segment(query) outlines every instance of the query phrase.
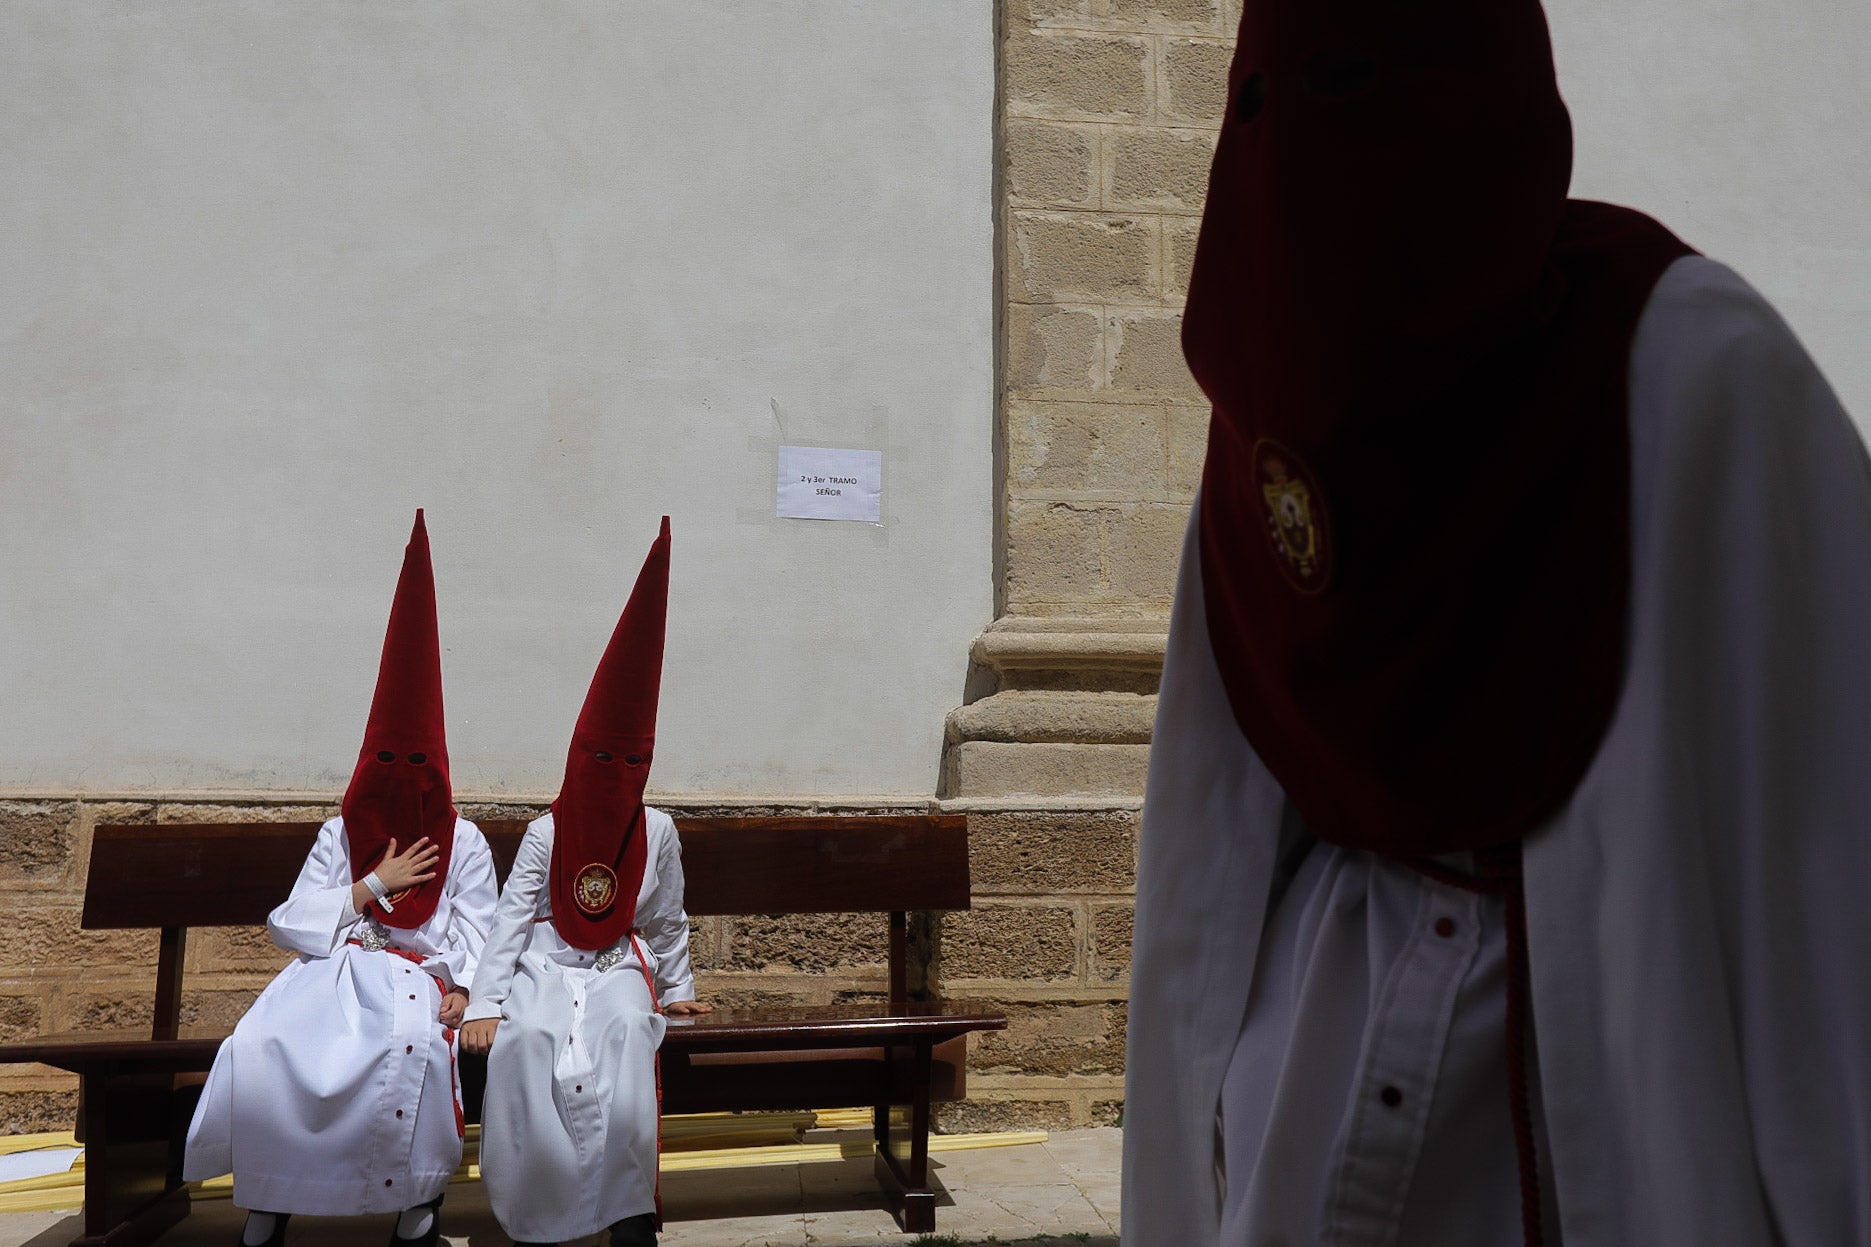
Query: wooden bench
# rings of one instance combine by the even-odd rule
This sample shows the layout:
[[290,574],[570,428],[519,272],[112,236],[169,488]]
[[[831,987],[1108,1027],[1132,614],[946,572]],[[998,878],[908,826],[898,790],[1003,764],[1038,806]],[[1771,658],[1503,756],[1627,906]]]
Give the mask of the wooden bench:
[[[672,1022],[661,1050],[665,1113],[861,1106],[873,1109],[877,1175],[884,1195],[906,1232],[933,1230],[936,1194],[928,1179],[930,1103],[964,1097],[966,1033],[1006,1026],[1004,1015],[967,1004],[926,999],[912,989],[907,960],[907,914],[970,907],[966,821],[962,817],[908,815],[676,819],[683,845],[687,908],[692,916],[866,912],[888,913],[888,998],[822,1007],[735,1009]],[[319,828],[316,823],[106,824],[95,829],[82,921],[85,929],[155,928],[160,932],[152,1032],[70,1032],[0,1045],[0,1063],[39,1062],[76,1073],[81,1079],[78,1131],[86,1146],[84,1227],[73,1247],[119,1247],[151,1241],[188,1213],[188,1193],[180,1178],[183,1142],[204,1073],[228,1033],[179,1027],[187,928],[259,925],[288,893]],[[522,821],[481,822],[503,881],[525,830]],[[476,1120],[485,1060],[462,1058],[464,1105]]]

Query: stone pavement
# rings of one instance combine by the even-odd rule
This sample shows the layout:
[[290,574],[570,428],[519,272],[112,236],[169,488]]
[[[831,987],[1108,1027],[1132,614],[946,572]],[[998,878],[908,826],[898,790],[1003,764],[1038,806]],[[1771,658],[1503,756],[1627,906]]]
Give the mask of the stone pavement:
[[[1120,1130],[1054,1131],[1046,1143],[935,1153],[930,1163],[947,1195],[938,1208],[935,1236],[904,1235],[881,1207],[869,1160],[673,1173],[663,1179],[666,1226],[660,1241],[667,1247],[938,1247],[992,1243],[1005,1247],[1117,1247]],[[509,1241],[493,1219],[478,1183],[452,1186],[444,1210],[444,1241],[455,1247],[506,1247]],[[351,1247],[388,1242],[391,1220],[387,1217],[294,1220],[288,1247]],[[234,1247],[244,1215],[225,1200],[198,1202],[190,1217],[158,1241],[161,1247]],[[66,1247],[81,1230],[77,1213],[0,1214],[0,1247]]]

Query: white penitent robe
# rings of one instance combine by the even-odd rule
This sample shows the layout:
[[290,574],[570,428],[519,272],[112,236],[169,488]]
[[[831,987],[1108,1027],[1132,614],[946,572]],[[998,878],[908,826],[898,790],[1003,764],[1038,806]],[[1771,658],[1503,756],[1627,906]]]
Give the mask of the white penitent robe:
[[517,1240],[555,1242],[581,1238],[619,1220],[654,1211],[658,1163],[658,1108],[655,1058],[667,1026],[656,1002],[694,999],[679,839],[670,817],[645,806],[646,867],[635,910],[639,934],[597,954],[567,945],[552,923],[549,877],[555,826],[550,812],[529,825],[506,883],[466,1018],[500,1018],[489,1061],[482,1125],[481,1170],[490,1205],[503,1228]]
[[[1672,265],[1653,293],[1634,338],[1630,385],[1633,588],[1623,692],[1598,753],[1565,808],[1523,844],[1546,1243],[1574,1247],[1755,1247],[1871,1243],[1871,702],[1871,469],[1849,419],[1789,330],[1753,290],[1722,265],[1692,256]],[[1132,982],[1123,1196],[1125,1247],[1322,1243],[1395,1247],[1506,1247],[1520,1242],[1519,1197],[1504,1080],[1505,951],[1501,907],[1371,857],[1313,841],[1236,725],[1211,654],[1194,542],[1185,549],[1148,782]]]
[[440,1193],[461,1160],[462,1144],[452,1033],[438,1022],[442,987],[470,984],[495,911],[497,883],[489,847],[474,823],[457,818],[446,888],[430,920],[411,930],[384,927],[391,945],[421,956],[419,965],[386,949],[373,951],[356,944],[375,923],[351,909],[352,871],[342,817],[324,824],[289,897],[269,917],[269,932],[281,947],[299,954],[263,991],[217,1054],[188,1134],[183,1178],[193,1181],[233,1172],[236,1206],[281,1213],[345,1215],[395,1211],[426,1202]]

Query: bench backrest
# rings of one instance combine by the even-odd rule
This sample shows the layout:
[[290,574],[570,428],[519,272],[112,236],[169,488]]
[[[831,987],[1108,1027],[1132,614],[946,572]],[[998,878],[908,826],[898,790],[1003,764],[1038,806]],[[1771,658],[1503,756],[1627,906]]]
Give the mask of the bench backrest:
[[[679,818],[687,910],[695,915],[968,909],[970,901],[966,818],[960,815]],[[82,924],[87,929],[258,925],[286,897],[315,839],[320,823],[106,824],[95,829]],[[517,820],[488,820],[478,824],[488,840],[503,884],[527,824]]]
[[[968,909],[970,900],[966,817],[907,815],[676,818],[683,849],[686,907],[691,915],[839,912],[889,913],[889,971],[892,998],[906,996],[906,919],[907,911]],[[289,891],[318,833],[319,823],[107,824],[95,828],[81,924],[88,929],[161,928],[154,1036],[174,1037],[179,1010],[182,954],[188,927],[260,925]],[[480,821],[503,884],[527,824],[519,820]]]

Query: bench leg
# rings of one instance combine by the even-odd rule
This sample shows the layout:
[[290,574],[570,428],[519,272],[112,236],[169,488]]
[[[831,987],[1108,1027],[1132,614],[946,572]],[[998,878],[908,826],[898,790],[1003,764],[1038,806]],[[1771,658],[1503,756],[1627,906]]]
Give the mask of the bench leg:
[[909,1105],[879,1104],[875,1110],[874,1129],[877,1139],[876,1174],[892,1210],[904,1232],[929,1233],[935,1229],[936,1196],[928,1182],[928,1137],[930,1116],[931,1043],[919,1041],[902,1049],[894,1047],[885,1050],[890,1061],[906,1058]]
[[176,1136],[174,1074],[121,1069],[107,1065],[83,1071],[81,1097],[85,1154],[84,1234],[73,1241],[73,1247],[133,1247],[153,1241],[189,1213],[189,1196],[172,1153],[172,1141]]

